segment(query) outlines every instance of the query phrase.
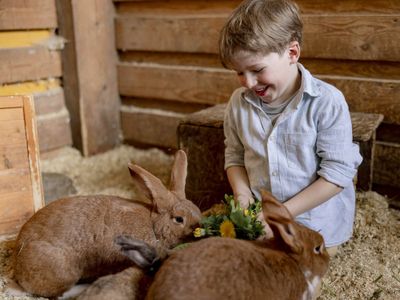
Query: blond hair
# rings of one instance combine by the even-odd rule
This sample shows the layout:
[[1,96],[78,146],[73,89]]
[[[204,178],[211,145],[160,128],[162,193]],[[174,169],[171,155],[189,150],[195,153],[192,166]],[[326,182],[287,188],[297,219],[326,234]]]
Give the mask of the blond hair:
[[228,68],[235,53],[239,50],[243,50],[256,53],[267,54],[274,52],[282,54],[287,47],[292,41],[297,41],[300,45],[302,41],[302,31],[303,25],[301,20],[298,6],[293,2],[289,0],[245,0],[235,9],[220,32],[219,49],[220,59],[224,67]]

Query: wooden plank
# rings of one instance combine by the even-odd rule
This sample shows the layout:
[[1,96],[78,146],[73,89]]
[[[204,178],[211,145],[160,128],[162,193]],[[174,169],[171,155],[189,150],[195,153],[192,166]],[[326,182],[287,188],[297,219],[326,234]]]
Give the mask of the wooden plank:
[[117,16],[116,21],[116,42],[117,48],[124,51],[129,50],[163,51],[178,52],[192,52],[217,53],[218,49],[217,44],[219,31],[222,27],[226,19],[226,15],[219,17],[212,16],[203,18],[191,15],[184,16],[170,15],[165,16],[137,16],[133,17],[123,16]]
[[180,13],[197,14],[223,13],[227,14],[231,12],[234,8],[240,4],[241,0],[223,0],[213,1],[205,0],[201,1],[197,0],[195,1],[179,0],[167,1],[153,0],[151,1],[125,1],[125,3],[117,3],[121,1],[113,1],[115,2],[117,14],[130,14],[141,15],[145,14],[152,15],[156,14],[159,15],[178,12]]
[[82,152],[83,146],[83,141],[81,127],[82,127],[81,120],[80,91],[80,87],[78,77],[76,45],[74,30],[74,21],[72,7],[72,0],[60,0],[56,2],[57,15],[59,24],[59,34],[68,40],[62,52],[63,84],[64,88],[66,105],[70,113],[70,124],[74,147],[78,149]]
[[57,20],[55,4],[55,0],[2,0],[0,3],[0,30],[12,30],[29,29],[52,28],[57,28]]
[[360,15],[371,14],[392,14],[400,12],[400,2],[396,0],[382,0],[376,1],[354,0],[296,0],[296,2],[299,6],[303,14],[356,14]]
[[61,56],[59,51],[51,51],[44,47],[36,46],[34,47],[30,47],[6,49],[0,49],[0,61],[2,62],[0,66],[0,84],[27,81],[32,81],[52,77],[62,77],[61,60]]
[[[191,1],[183,0],[164,1],[156,0],[114,0],[118,14],[129,13],[135,13],[140,14],[165,13],[177,11],[186,13],[190,12],[195,13],[213,12],[214,13],[224,11],[230,12],[242,2],[241,0],[220,0],[216,1],[202,0]],[[400,3],[396,0],[382,0],[376,1],[354,0],[296,0],[303,14],[350,14],[382,13],[392,14],[400,11]]]
[[[400,54],[400,47],[395,46],[400,37],[400,29],[398,25],[400,14],[391,15],[351,15],[347,16],[337,15],[304,15],[304,39],[302,57],[309,57],[368,60],[398,61]],[[218,49],[217,45],[219,32],[227,18],[227,14],[217,15],[212,14],[199,16],[188,14],[172,14],[168,15],[147,15],[130,17],[126,15],[116,16],[116,40],[117,48],[123,51],[130,50],[145,51],[188,52],[217,53]]]
[[[161,65],[156,64],[122,63],[118,65],[119,88],[121,95],[143,98],[180,101],[190,103],[216,104],[228,101],[234,89],[239,86],[236,76],[233,72],[227,70],[215,68],[202,68],[189,66]],[[385,122],[400,124],[400,107],[398,103],[398,96],[400,92],[400,80],[329,75],[315,75],[320,78],[337,86],[344,94],[352,111],[379,113],[385,115]]]
[[22,111],[23,113],[23,108],[10,108],[6,110],[2,109],[0,109],[0,122],[4,121],[19,120],[23,120],[23,116]]
[[195,112],[209,107],[209,105],[205,104],[192,103],[188,103],[177,101],[168,101],[155,99],[143,98],[122,97],[121,99],[122,105],[129,106],[134,106],[139,108],[156,109],[186,114]]
[[68,111],[64,108],[57,112],[38,116],[37,121],[37,125],[39,148],[41,153],[51,151],[63,147],[72,145],[72,139],[70,125],[70,120]]
[[0,130],[2,138],[0,140],[0,146],[4,145],[13,144],[18,144],[20,141],[25,139],[25,135],[24,120],[10,120],[8,121],[4,121],[0,122]]
[[125,64],[123,63],[118,65],[119,90],[121,95],[138,97],[139,98],[152,98],[195,103],[212,104],[226,102],[235,88],[239,86],[237,79],[233,72],[219,68],[202,68],[187,66],[171,66],[152,64]]
[[375,164],[373,181],[378,184],[390,186],[400,188],[400,171],[399,173],[400,165],[400,144],[390,143],[378,141],[377,140],[375,150]]
[[349,105],[350,110],[353,111],[383,114],[385,116],[384,121],[388,123],[400,124],[400,106],[398,102],[398,96],[400,93],[400,80],[395,80],[391,81],[387,80],[371,79],[360,78],[325,76],[316,76],[334,85],[343,92]]
[[71,74],[63,74],[67,77],[77,76],[78,81],[70,79],[65,87],[75,89],[74,95],[79,98],[66,97],[67,105],[73,115],[81,120],[72,119],[74,136],[78,130],[80,141],[73,140],[85,156],[109,150],[119,143],[120,116],[119,111],[119,98],[117,85],[116,66],[117,58],[114,40],[114,12],[113,3],[108,0],[88,0],[86,1],[58,1],[58,16],[64,20],[60,22],[61,31],[69,34],[68,39],[73,36],[73,46],[77,51],[71,55],[77,55],[73,61],[63,58],[63,65],[76,64],[70,68]]
[[22,191],[11,193],[4,195],[0,198],[0,233],[6,235],[10,234],[14,234],[19,231],[21,225],[25,223],[33,214],[34,210],[31,199],[31,191],[27,190],[28,191]]
[[6,194],[11,192],[28,191],[31,187],[31,180],[29,172],[29,165],[27,168],[15,169],[5,169],[0,171],[0,194],[2,197]]
[[397,15],[345,16],[338,15],[334,16],[313,16],[309,15],[303,17],[304,27],[303,57],[367,60],[398,61],[400,56],[400,47],[395,47],[400,39],[400,12]]
[[23,103],[22,99],[19,97],[14,96],[10,96],[8,97],[2,97],[0,100],[0,109],[3,108],[11,108],[22,107]]
[[14,144],[2,145],[0,147],[0,171],[13,168],[19,169],[22,168],[28,168],[29,165],[26,159],[28,153],[27,152],[26,142],[22,142],[18,144]]
[[[0,234],[9,234],[16,233],[24,222],[36,211],[44,205],[43,196],[43,191],[39,166],[39,151],[37,145],[37,138],[34,105],[32,96],[14,96],[12,97],[1,97],[0,102],[0,133],[2,137],[0,143]],[[10,105],[13,100],[15,102],[14,107]]]
[[40,154],[38,144],[38,136],[36,124],[36,117],[34,107],[34,101],[32,96],[23,96],[24,107],[24,111],[25,127],[27,146],[28,152],[28,158],[30,170],[30,174],[32,194],[33,207],[35,212],[44,206],[44,196],[40,170],[39,167]]
[[56,113],[60,111],[67,106],[65,104],[64,91],[62,87],[56,87],[43,92],[35,93],[34,92],[35,111],[37,116],[39,116],[51,113]]
[[177,136],[176,134],[178,125],[181,119],[185,115],[177,113],[158,110],[143,109],[131,106],[122,106],[121,111],[121,128],[125,143],[126,142],[136,144],[156,146],[164,148],[168,148],[177,149]]

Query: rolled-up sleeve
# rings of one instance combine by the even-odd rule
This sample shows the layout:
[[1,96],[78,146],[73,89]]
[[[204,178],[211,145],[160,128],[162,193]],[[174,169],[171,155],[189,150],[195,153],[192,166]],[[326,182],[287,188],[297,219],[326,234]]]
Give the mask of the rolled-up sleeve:
[[337,100],[329,105],[325,105],[318,121],[317,153],[321,160],[320,165],[320,169],[317,171],[318,175],[339,186],[344,187],[353,184],[353,179],[362,160],[358,145],[353,142],[351,120],[347,104],[342,94],[338,92],[334,95],[334,91],[330,91],[326,97],[327,101]]
[[234,120],[236,119],[233,118],[235,102],[241,101],[235,97],[241,97],[237,90],[232,96],[226,108],[224,118],[224,131],[225,141],[224,139],[225,147],[225,163],[224,167],[226,171],[226,169],[232,166],[244,166],[244,148],[242,143],[238,135],[237,125]]

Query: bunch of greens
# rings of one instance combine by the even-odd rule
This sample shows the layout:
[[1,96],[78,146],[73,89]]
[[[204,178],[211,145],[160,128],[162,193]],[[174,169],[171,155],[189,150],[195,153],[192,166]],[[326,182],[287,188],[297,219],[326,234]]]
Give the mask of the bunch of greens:
[[200,237],[215,236],[227,237],[250,240],[253,240],[264,234],[263,224],[256,218],[262,209],[260,200],[256,199],[254,203],[251,203],[247,209],[241,208],[239,204],[235,202],[232,195],[225,195],[223,203],[215,205],[206,216],[204,216],[200,222],[200,226],[194,230],[194,236],[200,238]]

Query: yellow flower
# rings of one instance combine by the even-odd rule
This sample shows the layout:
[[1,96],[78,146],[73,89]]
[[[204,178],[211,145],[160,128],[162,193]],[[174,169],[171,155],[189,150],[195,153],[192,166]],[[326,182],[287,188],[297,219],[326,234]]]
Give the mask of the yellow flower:
[[247,209],[244,210],[244,215],[247,216],[250,214],[249,210]]
[[205,234],[205,230],[203,228],[199,228],[199,227],[195,229],[193,233],[194,235],[194,237],[198,238],[204,236]]
[[226,237],[235,238],[236,236],[236,234],[233,223],[231,221],[227,220],[225,220],[225,221],[221,223],[220,228],[220,233],[222,237]]

